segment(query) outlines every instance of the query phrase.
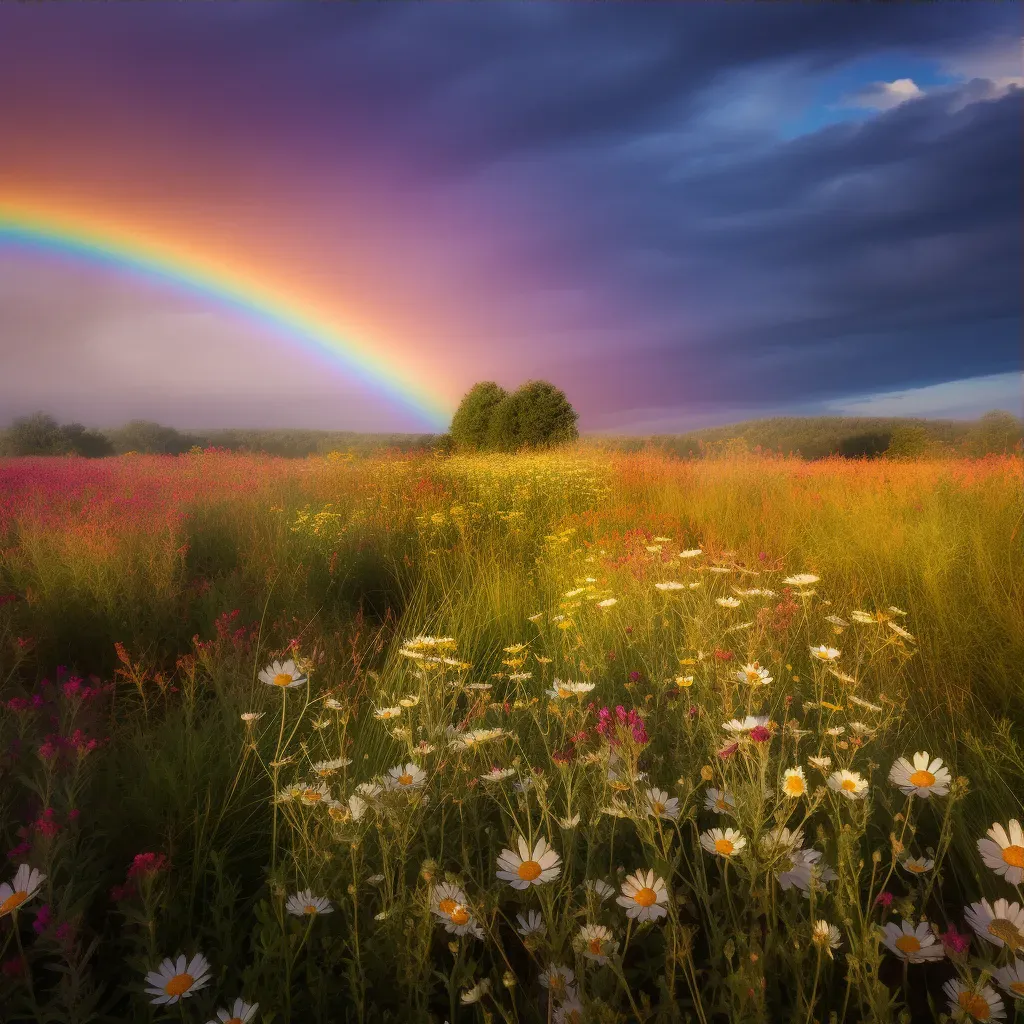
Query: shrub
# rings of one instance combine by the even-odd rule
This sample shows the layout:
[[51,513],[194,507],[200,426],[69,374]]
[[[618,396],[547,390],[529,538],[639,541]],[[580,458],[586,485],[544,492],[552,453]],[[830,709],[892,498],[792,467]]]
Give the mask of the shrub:
[[453,444],[461,449],[480,450],[487,446],[493,416],[497,407],[508,397],[507,392],[494,381],[484,381],[474,385],[464,397],[454,415],[450,430],[450,434]]
[[529,381],[499,403],[492,412],[486,446],[493,450],[513,452],[526,448],[547,447],[576,440],[579,435],[576,423],[578,416],[562,391],[547,381]]

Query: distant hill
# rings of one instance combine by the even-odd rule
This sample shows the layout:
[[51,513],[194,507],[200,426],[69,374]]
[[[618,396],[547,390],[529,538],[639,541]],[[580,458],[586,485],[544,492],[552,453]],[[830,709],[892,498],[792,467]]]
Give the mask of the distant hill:
[[[958,455],[977,456],[1019,450],[1024,434],[1024,424],[1007,412],[993,411],[975,421],[896,418],[784,417],[756,420],[673,435],[584,437],[585,443],[619,451],[634,451],[650,447],[685,458],[699,458],[740,451],[764,451],[817,459],[833,455],[848,457]],[[0,455],[76,453],[89,456],[132,451],[151,454],[180,454],[196,446],[295,457],[339,451],[364,456],[384,451],[449,450],[449,435],[397,433],[385,434],[295,429],[230,429],[181,431],[148,421],[135,421],[110,430],[88,431],[76,424],[59,426],[54,419],[38,413],[0,432]]]

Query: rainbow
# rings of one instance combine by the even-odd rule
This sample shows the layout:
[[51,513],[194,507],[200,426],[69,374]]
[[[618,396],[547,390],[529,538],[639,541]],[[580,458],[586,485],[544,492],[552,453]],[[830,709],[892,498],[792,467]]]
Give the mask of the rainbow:
[[13,245],[54,252],[162,282],[229,311],[284,339],[330,355],[359,381],[409,410],[433,430],[445,430],[451,414],[446,400],[375,351],[371,342],[357,341],[331,322],[330,318],[311,309],[307,303],[292,298],[259,275],[236,270],[222,261],[166,241],[151,241],[142,230],[121,228],[63,212],[43,211],[0,200],[0,245]]

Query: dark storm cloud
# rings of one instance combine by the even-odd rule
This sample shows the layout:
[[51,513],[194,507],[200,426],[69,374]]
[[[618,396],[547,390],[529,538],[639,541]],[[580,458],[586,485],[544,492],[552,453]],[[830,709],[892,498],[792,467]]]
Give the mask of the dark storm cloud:
[[1021,369],[1021,89],[998,92],[989,81],[926,83],[923,95],[887,111],[787,139],[780,129],[786,116],[811,103],[818,84],[857,60],[939,60],[1021,36],[1021,9],[1013,5],[550,4],[497,3],[466,5],[172,5],[1,11],[23,40],[0,60],[29,61],[40,47],[92,76],[88,89],[136,89],[180,135],[224,140],[243,154],[255,144],[297,174],[313,163],[339,168],[364,159],[429,203],[439,195],[500,212],[511,197],[527,196],[543,214],[516,236],[514,261],[528,270],[531,286],[578,298],[559,325],[563,339],[531,355],[530,373],[569,381],[583,411],[730,400],[747,407],[891,389]]

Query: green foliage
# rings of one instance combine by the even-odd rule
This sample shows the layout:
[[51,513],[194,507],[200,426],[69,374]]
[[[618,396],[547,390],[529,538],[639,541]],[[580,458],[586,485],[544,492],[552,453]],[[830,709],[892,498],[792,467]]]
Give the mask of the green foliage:
[[938,454],[940,449],[938,444],[923,425],[907,425],[894,428],[886,453],[890,458],[905,459],[916,459],[925,458]]
[[179,454],[188,450],[191,445],[190,439],[173,428],[164,426],[151,421],[141,420],[133,420],[121,427],[110,432],[111,441],[119,454],[130,451],[142,454]]
[[550,447],[576,440],[579,435],[576,423],[578,416],[562,391],[547,381],[529,381],[499,403],[493,411],[487,438],[487,447],[492,450],[509,452]]
[[1024,424],[1010,413],[1002,410],[994,410],[984,414],[978,422],[972,427],[964,441],[965,453],[975,457],[979,457],[990,454],[1008,454],[1018,448],[1024,438]]
[[496,409],[508,396],[506,391],[494,381],[484,381],[474,385],[462,400],[453,417],[450,429],[451,438],[456,447],[467,450],[480,450],[487,447],[493,417]]
[[43,456],[78,455],[86,457],[101,457],[113,454],[113,448],[108,439],[101,433],[87,430],[81,423],[60,424],[50,415],[39,412],[30,416],[15,420],[3,438],[0,453],[15,456]]

